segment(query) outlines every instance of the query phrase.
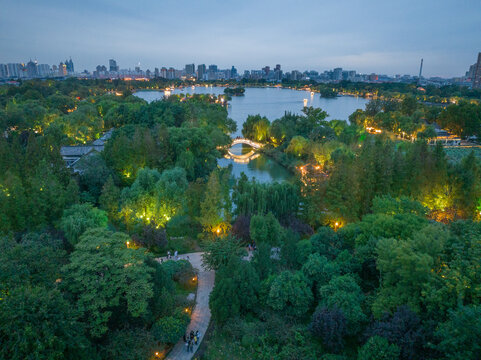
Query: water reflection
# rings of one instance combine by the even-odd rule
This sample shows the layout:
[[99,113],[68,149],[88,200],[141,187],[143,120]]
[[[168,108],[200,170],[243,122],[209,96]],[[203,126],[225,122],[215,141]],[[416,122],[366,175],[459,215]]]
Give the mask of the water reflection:
[[[281,117],[288,111],[300,115],[306,99],[306,105],[321,108],[329,114],[328,120],[335,119],[348,120],[348,116],[358,109],[364,109],[367,99],[345,96],[332,99],[321,98],[319,94],[296,90],[276,88],[246,88],[245,96],[233,97],[229,103],[228,114],[237,124],[237,131],[230,135],[234,138],[242,135],[242,126],[248,115],[259,114],[266,117],[271,121]],[[233,175],[237,177],[243,172],[250,178],[254,177],[261,182],[283,181],[292,179],[294,175],[273,160],[262,155],[246,163],[237,163],[233,160],[223,158],[218,160],[218,164],[223,167],[233,164]],[[186,93],[193,94],[224,94],[224,87],[209,87],[197,86],[193,88],[177,88],[171,91],[172,94]],[[149,102],[163,98],[163,91],[140,91],[134,94]],[[236,145],[230,150],[235,154],[245,154],[252,150],[248,146]]]

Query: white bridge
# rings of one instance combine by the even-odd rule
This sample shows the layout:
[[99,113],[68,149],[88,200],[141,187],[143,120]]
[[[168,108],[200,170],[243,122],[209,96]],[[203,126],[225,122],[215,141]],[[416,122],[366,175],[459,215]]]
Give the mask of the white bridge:
[[[252,160],[260,156],[255,150],[261,149],[264,145],[245,138],[237,137],[232,142],[227,151],[225,158],[232,159],[238,163],[247,163]],[[251,151],[245,154],[239,155],[233,153],[230,149],[233,146],[239,144],[245,144],[253,148]]]

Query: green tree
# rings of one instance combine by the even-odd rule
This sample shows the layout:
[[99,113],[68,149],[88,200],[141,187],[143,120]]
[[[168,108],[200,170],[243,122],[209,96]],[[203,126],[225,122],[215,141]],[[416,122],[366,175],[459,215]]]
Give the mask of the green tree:
[[400,352],[398,347],[394,344],[390,344],[385,338],[378,336],[374,336],[368,339],[368,340],[359,350],[357,360],[394,360],[399,359]]
[[249,115],[246,120],[243,124],[242,133],[244,137],[251,139],[255,141],[263,142],[267,141],[268,133],[270,124],[269,120],[265,117],[258,115]]
[[269,212],[267,215],[255,215],[251,217],[250,230],[251,237],[255,242],[259,244],[264,242],[274,246],[281,244],[285,233],[283,229],[278,221],[273,214]]
[[266,302],[272,309],[285,312],[287,315],[296,316],[301,316],[308,311],[313,299],[313,296],[310,288],[306,280],[301,272],[296,272],[284,271],[271,280],[270,286]]
[[248,262],[236,257],[231,257],[227,265],[220,268],[216,275],[216,284],[210,296],[209,303],[214,319],[220,323],[225,323],[228,319],[237,317],[255,309],[258,302],[258,294],[260,286],[260,280],[253,266]]
[[239,257],[245,255],[245,250],[241,246],[240,242],[234,237],[230,236],[225,236],[217,239],[205,245],[204,253],[202,255],[204,267],[205,266],[210,269],[217,270],[224,266],[228,263],[232,256],[236,256]]
[[222,193],[217,172],[212,172],[207,183],[205,195],[203,200],[201,204],[201,210],[200,214],[199,221],[205,230],[211,232],[215,232],[217,228],[223,220],[221,211],[222,209]]
[[96,208],[89,204],[77,204],[65,210],[60,221],[59,227],[64,233],[66,238],[72,246],[78,242],[79,237],[89,228],[106,228],[108,220],[106,213],[102,210]]
[[320,301],[320,306],[332,309],[336,307],[342,310],[346,318],[347,322],[348,331],[350,334],[354,334],[359,331],[362,323],[366,318],[362,310],[361,306],[364,300],[364,296],[359,286],[351,275],[348,274],[332,278],[327,285],[321,286],[319,289]]
[[120,312],[127,313],[134,317],[143,316],[147,311],[149,300],[153,295],[152,275],[153,269],[146,264],[148,256],[143,249],[136,249],[129,247],[130,238],[122,233],[113,233],[105,229],[92,229],[85,232],[80,238],[70,258],[70,263],[63,268],[65,275],[63,283],[65,289],[75,297],[77,307],[85,319],[89,319],[88,327],[92,336],[98,337],[108,332],[108,322],[114,312]]
[[48,290],[42,287],[32,287],[28,286],[19,286],[0,300],[0,336],[1,340],[0,353],[0,358],[16,360],[27,359],[91,359],[93,354],[89,343],[84,334],[83,324],[77,321],[77,313],[74,306],[66,301],[58,290]]
[[111,221],[118,218],[120,197],[120,190],[115,184],[111,175],[103,185],[101,194],[99,199],[100,207],[107,212],[108,216]]
[[479,335],[481,332],[481,306],[465,306],[455,310],[451,310],[447,321],[439,325],[436,331],[436,336],[440,341],[436,347],[445,359],[461,360],[462,359],[474,359],[478,358],[481,351],[481,340]]
[[174,344],[185,334],[186,328],[189,322],[189,317],[185,314],[181,313],[180,315],[174,316],[167,316],[160,319],[153,325],[152,329],[152,333],[155,339],[160,342],[166,344]]

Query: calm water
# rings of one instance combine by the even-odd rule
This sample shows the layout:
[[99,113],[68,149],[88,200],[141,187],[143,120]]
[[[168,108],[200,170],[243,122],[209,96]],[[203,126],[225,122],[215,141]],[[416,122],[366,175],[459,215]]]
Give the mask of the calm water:
[[[237,130],[231,137],[241,136],[242,125],[248,116],[258,114],[265,116],[271,121],[282,117],[286,111],[299,114],[303,108],[305,99],[307,99],[307,106],[320,107],[329,114],[328,120],[335,119],[347,120],[349,115],[357,109],[364,109],[367,99],[345,96],[332,99],[321,98],[318,93],[311,94],[310,92],[278,88],[246,88],[245,96],[233,97],[228,106],[228,114],[237,124]],[[261,182],[283,181],[293,177],[291,173],[271,159],[262,155],[246,164],[236,163],[232,160],[221,158],[218,162],[220,166],[226,166],[233,163],[233,174],[238,177],[242,171],[250,178],[254,177]],[[191,87],[173,90],[173,94],[185,93],[194,94],[224,94],[224,87]],[[138,91],[135,95],[149,102],[162,99],[164,95],[162,91]],[[237,152],[251,150],[247,147],[242,148],[239,144],[239,148],[233,148]]]

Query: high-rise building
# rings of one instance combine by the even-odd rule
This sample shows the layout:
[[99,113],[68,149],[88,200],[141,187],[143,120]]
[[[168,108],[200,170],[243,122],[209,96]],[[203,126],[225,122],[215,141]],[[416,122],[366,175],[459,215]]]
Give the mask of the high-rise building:
[[262,70],[267,78],[267,75],[268,77],[270,71],[270,67],[268,66],[264,66],[266,67],[262,68]]
[[162,67],[160,71],[160,77],[165,78],[167,78],[167,69],[166,67]]
[[37,76],[37,63],[31,60],[27,63],[26,69],[27,71],[27,75],[29,78],[33,78]]
[[68,61],[67,59],[65,63],[67,73],[69,74],[73,74],[74,72],[74,65],[72,60],[71,57]]
[[50,72],[50,66],[47,64],[40,64],[37,66],[38,74],[41,77],[47,77],[51,75]]
[[332,80],[342,80],[342,72],[343,72],[342,68],[335,68],[332,73]]
[[197,70],[197,79],[202,80],[203,80],[204,76],[204,75],[206,72],[206,65],[204,64],[200,64],[202,65],[198,65]]
[[159,69],[156,67],[155,66],[154,73],[154,77],[158,78],[160,76]]
[[238,74],[237,70],[233,65],[230,72],[230,77],[233,79],[237,78]]
[[185,72],[187,75],[191,75],[191,76],[195,75],[195,64],[191,63],[193,64],[186,64],[185,67]]
[[6,64],[0,64],[0,78],[7,78],[8,76],[8,68]]
[[119,66],[117,64],[116,60],[112,59],[110,59],[109,62],[109,71],[112,72],[118,72],[119,70]]
[[213,72],[217,72],[218,70],[218,69],[217,65],[212,64],[210,65],[209,66],[208,70]]
[[175,79],[176,75],[175,74],[175,69],[172,67],[170,67],[167,71],[167,79]]
[[478,57],[475,69],[475,72],[473,80],[473,88],[481,88],[481,51],[479,54],[478,52]]
[[19,76],[19,74],[20,64],[16,63],[8,63],[7,65],[8,77],[11,78],[18,78]]
[[59,76],[66,76],[67,74],[67,68],[66,64],[65,64],[61,62],[60,62],[59,66],[58,71]]
[[282,76],[283,74],[281,69],[281,65],[280,64],[276,64],[274,71],[274,78],[277,82],[278,81],[282,80]]
[[475,73],[477,64],[476,63],[470,66],[468,71],[466,72],[465,77],[471,80],[471,82],[474,78]]

